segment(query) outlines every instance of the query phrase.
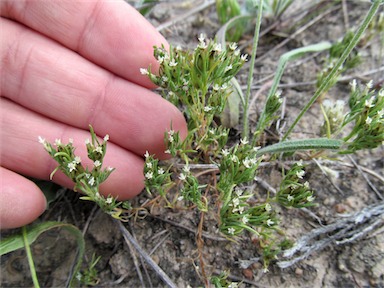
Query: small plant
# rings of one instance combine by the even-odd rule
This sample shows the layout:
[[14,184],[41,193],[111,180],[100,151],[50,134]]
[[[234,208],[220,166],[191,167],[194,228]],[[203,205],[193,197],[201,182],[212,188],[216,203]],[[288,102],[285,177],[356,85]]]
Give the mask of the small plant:
[[[338,59],[319,81],[319,88],[286,133],[282,142],[260,148],[260,138],[276,119],[282,101],[277,86],[287,61],[309,51],[300,48],[284,56],[258,122],[252,133],[245,133],[241,139],[229,139],[229,129],[222,127],[217,120],[224,109],[227,98],[233,88],[231,82],[249,57],[242,54],[236,43],[232,42],[225,46],[200,34],[197,47],[192,51],[186,51],[176,46],[167,50],[163,47],[155,47],[154,55],[160,65],[159,74],[153,74],[150,67],[141,69],[141,73],[148,76],[155,84],[161,87],[163,96],[181,109],[187,118],[188,134],[185,139],[181,139],[179,133],[170,127],[164,134],[167,152],[177,159],[170,161],[159,161],[156,156],[145,153],[144,173],[146,190],[154,199],[150,204],[171,208],[187,208],[200,214],[196,243],[199,254],[201,273],[207,287],[209,277],[205,270],[203,253],[202,228],[207,215],[216,220],[215,229],[230,240],[235,242],[246,231],[257,238],[265,272],[282,250],[289,248],[292,244],[284,235],[284,231],[279,227],[278,206],[298,209],[315,205],[315,196],[308,181],[304,180],[305,168],[300,160],[282,173],[282,180],[279,188],[273,196],[270,192],[256,200],[249,184],[253,182],[263,161],[272,161],[277,154],[302,150],[320,151],[319,155],[326,155],[324,150],[335,150],[339,154],[353,153],[359,150],[379,147],[384,142],[384,90],[374,91],[370,82],[362,90],[353,81],[349,103],[350,111],[344,114],[341,103],[334,105],[329,102],[323,102],[322,109],[325,120],[321,130],[323,138],[296,140],[286,140],[293,128],[308,109],[335,81],[341,66],[355,46],[380,4],[376,1],[357,33],[349,38],[347,46]],[[80,158],[75,155],[72,141],[65,145],[58,139],[53,146],[40,137],[45,149],[59,164],[58,168],[76,183],[74,189],[85,194],[82,199],[95,202],[106,212],[115,218],[125,220],[130,204],[119,202],[111,196],[105,198],[99,194],[99,186],[112,173],[113,168],[101,169],[108,137],[99,142],[91,126],[92,141],[86,141],[89,158],[93,161],[92,169],[83,167]],[[226,274],[210,278],[217,288],[235,284],[227,280]],[[198,172],[198,168],[206,165],[213,166],[213,170]],[[311,50],[330,48],[329,43],[321,46],[311,46]],[[247,100],[243,100],[244,112],[247,116]]]

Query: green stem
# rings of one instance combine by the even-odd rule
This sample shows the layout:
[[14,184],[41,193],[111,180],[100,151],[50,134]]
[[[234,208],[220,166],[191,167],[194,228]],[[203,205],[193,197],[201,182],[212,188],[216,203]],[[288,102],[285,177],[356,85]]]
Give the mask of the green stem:
[[259,0],[259,8],[256,23],[254,35],[254,39],[250,65],[249,73],[248,78],[247,89],[244,102],[243,125],[243,137],[244,139],[249,137],[249,102],[251,90],[251,88],[253,80],[253,76],[255,61],[256,56],[259,37],[259,34],[263,9],[262,10],[263,4],[263,0]]
[[24,245],[26,252],[30,269],[31,275],[33,281],[34,287],[38,288],[40,287],[37,276],[34,264],[33,258],[29,244],[29,242],[27,236],[27,231],[26,226],[23,226],[22,229],[22,233]]
[[319,88],[318,88],[316,92],[307,104],[302,110],[294,122],[289,128],[282,140],[284,141],[289,135],[293,129],[302,117],[312,105],[323,93],[327,89],[329,84],[337,74],[338,71],[349,55],[358,43],[362,35],[372,20],[377,11],[379,7],[384,1],[382,0],[376,0],[372,5],[368,13],[360,27],[358,29],[353,38],[331,71],[321,84]]
[[[274,79],[266,100],[266,104],[272,96],[276,94],[279,83],[286,67],[289,61],[296,59],[306,53],[323,51],[330,48],[332,45],[328,41],[319,43],[295,49],[284,54],[280,57],[278,65]],[[254,139],[252,140],[252,144],[256,145],[257,140],[256,135],[260,135],[265,128],[268,123],[266,119],[267,119],[267,105],[265,104],[262,112],[258,120]]]

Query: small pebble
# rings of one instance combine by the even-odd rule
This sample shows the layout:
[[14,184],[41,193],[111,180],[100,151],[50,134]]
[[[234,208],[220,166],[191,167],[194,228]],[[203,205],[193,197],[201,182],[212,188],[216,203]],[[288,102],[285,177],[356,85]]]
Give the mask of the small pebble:
[[242,273],[243,275],[246,279],[251,280],[253,279],[253,271],[251,269],[247,268],[248,269],[243,269]]

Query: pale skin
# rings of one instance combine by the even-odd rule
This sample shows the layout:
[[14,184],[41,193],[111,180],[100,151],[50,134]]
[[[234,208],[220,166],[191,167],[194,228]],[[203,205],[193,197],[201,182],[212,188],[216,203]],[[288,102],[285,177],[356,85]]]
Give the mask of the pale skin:
[[[121,201],[136,196],[144,188],[143,155],[147,150],[160,158],[165,158],[164,133],[170,126],[184,137],[186,133],[186,124],[182,114],[177,108],[150,90],[154,87],[146,77],[140,74],[140,68],[146,68],[151,64],[155,72],[159,65],[153,57],[153,45],[167,45],[166,40],[134,9],[123,1],[48,1],[2,0],[0,4],[1,21],[0,46],[1,61],[0,108],[1,113],[0,224],[2,229],[19,227],[30,223],[46,210],[46,199],[36,184],[23,176],[48,180],[56,165],[38,141],[38,135],[52,143],[59,137],[64,144],[72,137],[77,153],[85,163],[87,158],[84,141],[90,137],[88,125],[92,125],[100,138],[109,133],[110,138],[104,165],[117,168],[101,187],[102,194],[117,196]],[[72,189],[73,184],[59,171],[52,181]]]

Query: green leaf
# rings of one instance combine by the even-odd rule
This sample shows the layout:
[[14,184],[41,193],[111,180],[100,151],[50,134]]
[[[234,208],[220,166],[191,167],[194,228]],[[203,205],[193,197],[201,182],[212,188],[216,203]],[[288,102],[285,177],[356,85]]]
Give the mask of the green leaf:
[[[76,275],[80,268],[82,261],[85,249],[85,242],[82,234],[80,230],[76,227],[70,224],[57,222],[45,222],[40,224],[32,225],[30,228],[26,229],[27,235],[26,239],[31,245],[42,233],[54,228],[62,228],[66,230],[72,234],[76,238],[78,250],[75,268],[71,276],[70,281],[70,286],[72,286]],[[25,247],[24,246],[23,234],[17,234],[9,237],[5,239],[0,241],[0,256]]]
[[335,139],[321,138],[314,139],[291,140],[278,143],[265,147],[257,151],[257,156],[269,153],[276,153],[293,152],[301,150],[312,150],[327,149],[331,149],[335,150],[340,149],[344,141]]

